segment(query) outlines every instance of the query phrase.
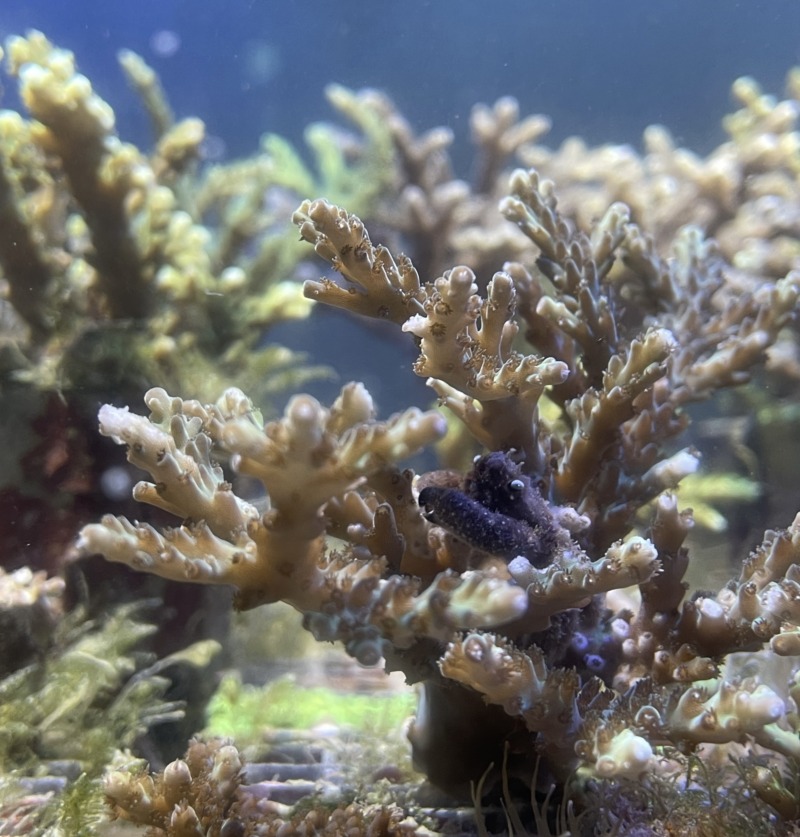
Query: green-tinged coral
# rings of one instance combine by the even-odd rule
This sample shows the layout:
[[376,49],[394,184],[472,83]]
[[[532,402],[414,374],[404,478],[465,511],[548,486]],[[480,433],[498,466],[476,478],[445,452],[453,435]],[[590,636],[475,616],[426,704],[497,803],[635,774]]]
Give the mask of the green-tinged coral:
[[357,126],[345,153],[340,130],[321,124],[308,131],[317,166],[313,175],[285,139],[266,137],[260,154],[248,161],[203,168],[200,163],[205,129],[200,119],[175,121],[154,72],[136,55],[124,51],[119,58],[154,121],[157,144],[149,153],[118,137],[113,109],[78,71],[73,54],[55,47],[39,32],[8,40],[6,70],[16,79],[28,116],[7,111],[0,115],[0,270],[5,292],[5,315],[14,325],[5,338],[5,375],[49,388],[87,388],[94,393],[156,381],[183,390],[218,392],[225,382],[237,381],[259,391],[272,372],[295,387],[315,370],[302,368],[302,356],[264,346],[263,331],[277,322],[306,317],[311,307],[296,284],[285,281],[302,254],[288,220],[294,201],[322,190],[369,211],[390,180],[392,147],[387,128],[374,113],[360,106],[358,95],[337,86],[328,91],[333,105]]
[[712,531],[720,532],[728,528],[729,522],[724,513],[717,508],[718,504],[745,504],[752,503],[762,497],[763,489],[756,481],[737,473],[697,473],[688,476],[682,481],[678,494],[681,504],[692,509],[695,523]]
[[[36,833],[75,836],[97,834],[96,828],[108,818],[99,778],[120,748],[129,748],[160,724],[183,718],[184,704],[165,697],[176,672],[183,666],[205,672],[221,647],[214,641],[200,642],[160,660],[142,648],[156,629],[146,621],[146,613],[156,602],[141,602],[123,606],[90,621],[80,608],[66,614],[37,612],[39,633],[48,632],[33,660],[16,654],[16,666],[0,678],[0,820],[14,826],[9,834],[26,833],[33,827]],[[0,612],[7,627],[19,615],[21,603],[11,604],[4,594]],[[3,588],[20,587],[19,571],[4,581]]]
[[305,131],[305,139],[314,156],[314,171],[310,170],[300,154],[289,142],[279,135],[267,134],[261,140],[262,147],[273,167],[272,179],[275,184],[289,188],[296,194],[326,194],[333,200],[360,207],[358,211],[370,215],[382,197],[394,184],[394,147],[389,129],[383,116],[371,101],[372,91],[354,92],[340,85],[332,84],[325,89],[326,96],[335,110],[345,116],[359,133],[347,136],[341,130],[326,123],[311,124]]

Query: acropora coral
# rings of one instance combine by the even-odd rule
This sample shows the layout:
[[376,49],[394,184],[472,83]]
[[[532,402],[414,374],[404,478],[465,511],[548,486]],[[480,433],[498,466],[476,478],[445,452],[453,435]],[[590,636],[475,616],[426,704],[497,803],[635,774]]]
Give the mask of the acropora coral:
[[[420,353],[414,368],[483,449],[467,475],[447,470],[415,475],[398,461],[441,437],[445,424],[437,412],[408,411],[381,422],[363,385],[349,384],[329,409],[307,396],[294,396],[281,419],[265,423],[243,393],[229,389],[214,405],[182,400],[157,389],[147,393],[148,418],[108,405],[100,410],[100,432],[127,446],[129,460],[152,475],[134,489],[135,498],[170,512],[184,522],[167,531],[109,516],[82,529],[79,549],[172,579],[233,585],[240,608],[282,599],[303,612],[305,625],[319,640],[337,640],[364,665],[381,661],[424,687],[410,735],[416,764],[439,786],[460,794],[511,746],[508,770],[530,778],[534,764],[578,796],[598,781],[638,779],[685,771],[685,754],[701,746],[749,746],[792,764],[800,755],[790,685],[768,676],[768,659],[800,652],[795,565],[800,557],[800,517],[786,530],[769,532],[725,590],[684,599],[691,512],[680,511],[673,489],[700,465],[697,451],[676,444],[690,421],[685,407],[721,388],[743,384],[796,314],[800,274],[762,283],[748,296],[731,293],[720,251],[693,225],[683,228],[662,257],[618,202],[585,232],[559,213],[553,184],[531,170],[513,173],[501,210],[531,241],[539,256],[529,264],[507,263],[480,292],[474,271],[463,264],[425,282],[409,260],[372,243],[360,219],[322,200],[304,202],[295,215],[301,234],[342,278],[306,283],[306,294],[320,302],[391,321],[412,337]],[[218,460],[263,483],[270,509],[262,513],[233,493]],[[763,667],[734,673],[728,656],[762,649]],[[656,508],[646,533],[633,533],[635,514],[653,500]],[[556,420],[545,420],[538,408],[542,398],[559,407]]]
[[153,777],[145,773],[132,776],[128,770],[109,772],[104,784],[105,792],[116,814],[122,819],[153,828],[155,832],[175,837],[186,835],[203,835],[256,834],[265,837],[282,837],[286,835],[337,835],[401,837],[426,837],[433,833],[410,817],[398,805],[363,802],[346,803],[321,801],[308,811],[293,812],[291,807],[255,793],[246,794],[244,762],[238,750],[229,740],[217,739],[210,742],[191,740],[185,757],[169,763],[160,775]]
[[[544,117],[521,118],[514,99],[476,106],[470,124],[479,159],[472,184],[455,178],[447,151],[453,137],[443,128],[418,136],[383,93],[332,88],[332,100],[361,130],[356,179],[337,182],[347,157],[323,131],[309,134],[322,178],[309,176],[290,147],[273,136],[258,159],[195,175],[202,125],[174,122],[152,74],[131,54],[122,59],[160,137],[154,155],[145,155],[115,137],[111,110],[75,70],[72,57],[36,34],[9,42],[9,65],[33,119],[7,114],[0,121],[0,189],[9,195],[4,224],[26,247],[25,270],[0,242],[6,308],[16,324],[7,368],[40,384],[60,379],[70,348],[135,318],[143,329],[138,372],[176,361],[174,380],[154,375],[143,416],[126,408],[116,392],[99,411],[100,434],[126,446],[129,463],[150,475],[133,488],[133,498],[177,519],[174,529],[109,514],[81,529],[77,549],[174,581],[230,586],[241,610],[283,600],[302,613],[305,627],[320,641],[337,641],[360,663],[402,672],[421,694],[409,735],[415,765],[436,785],[463,799],[483,788],[522,780],[547,803],[552,797],[618,831],[670,813],[647,800],[687,789],[702,809],[723,789],[742,804],[718,809],[773,828],[800,815],[793,779],[799,767],[800,515],[765,534],[726,586],[689,595],[684,575],[704,560],[687,547],[693,513],[681,506],[680,481],[701,471],[701,457],[688,435],[694,404],[747,384],[767,363],[788,388],[798,376],[796,330],[800,277],[795,231],[798,200],[797,74],[790,74],[786,103],[767,97],[747,78],[733,87],[742,107],[725,122],[731,139],[704,158],[676,148],[664,128],[647,131],[644,158],[626,146],[592,149],[574,139],[553,152],[539,142],[550,126]],[[306,394],[293,395],[280,417],[263,420],[259,400],[234,387],[209,395],[242,357],[250,365],[268,310],[253,298],[304,258],[302,247],[328,263],[324,277],[304,283],[305,300],[389,323],[417,350],[413,372],[426,379],[438,402],[435,410],[410,407],[382,421],[365,385],[348,382],[329,406]],[[308,832],[349,822],[354,833],[425,833],[396,808],[316,812],[304,823],[296,812],[266,808],[243,785],[241,753],[230,743],[196,741],[158,776],[125,769],[108,774],[104,788],[118,816],[170,833]],[[302,242],[291,242],[262,210],[264,191],[285,206],[284,186],[303,201],[293,216]],[[403,461],[437,447],[450,467],[413,472]],[[389,244],[374,244],[354,208],[382,233]],[[261,486],[266,499],[252,498],[242,477]],[[202,220],[210,214],[222,219],[212,237]],[[199,369],[199,399],[187,398]]]

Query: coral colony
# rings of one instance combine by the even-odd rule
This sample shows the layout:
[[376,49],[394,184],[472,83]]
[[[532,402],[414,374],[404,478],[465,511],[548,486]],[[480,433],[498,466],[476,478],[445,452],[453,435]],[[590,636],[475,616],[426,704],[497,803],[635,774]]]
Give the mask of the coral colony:
[[[723,589],[689,594],[683,575],[702,556],[684,546],[693,521],[675,489],[702,464],[685,438],[691,404],[729,387],[742,387],[769,356],[775,375],[791,376],[800,281],[797,101],[800,79],[792,75],[787,102],[774,102],[745,79],[733,88],[743,107],[726,122],[731,139],[704,159],[676,148],[663,128],[648,131],[643,158],[626,146],[591,149],[574,139],[553,152],[540,143],[549,123],[540,116],[521,121],[512,99],[476,108],[471,122],[482,174],[473,185],[453,178],[443,129],[417,138],[386,97],[371,91],[348,95],[360,126],[382,124],[388,136],[375,141],[392,169],[358,211],[387,231],[389,246],[373,243],[364,223],[345,206],[312,197],[336,179],[293,187],[302,201],[293,218],[301,238],[330,268],[325,278],[304,283],[306,300],[392,323],[417,350],[414,373],[425,378],[439,404],[379,418],[365,385],[348,382],[329,406],[298,393],[272,421],[239,388],[197,401],[189,391],[152,387],[144,396],[146,413],[107,404],[99,411],[100,432],[126,448],[129,462],[150,476],[133,488],[134,499],[175,516],[174,529],[107,515],[81,529],[77,549],[171,580],[231,586],[241,610],[283,600],[303,614],[305,627],[320,641],[337,641],[365,667],[381,664],[420,685],[419,708],[408,730],[415,764],[435,785],[468,800],[471,784],[521,779],[536,792],[552,787],[611,828],[671,816],[649,798],[692,791],[698,817],[719,790],[760,823],[795,819],[800,811],[793,789],[800,752],[796,655],[800,655],[800,518],[765,534]],[[34,122],[6,116],[0,183],[17,196],[23,182],[7,183],[20,166],[45,171],[14,208],[41,277],[17,279],[11,254],[0,249],[8,302],[30,334],[29,362],[51,370],[57,361],[43,312],[48,290],[76,281],[98,295],[106,316],[167,296],[137,314],[151,325],[172,310],[165,334],[173,333],[198,288],[231,295],[229,322],[265,323],[242,311],[251,274],[232,263],[236,230],[263,229],[263,201],[236,206],[251,216],[206,229],[160,180],[174,177],[176,155],[163,147],[126,167],[109,112],[65,54],[35,35],[8,50]],[[267,810],[235,791],[242,781],[240,756],[231,744],[196,742],[157,778],[113,771],[103,787],[119,816],[177,834],[201,833],[202,801],[257,833],[272,833]],[[38,228],[47,209],[32,200],[44,189],[68,192],[80,246],[54,259]],[[392,809],[378,815],[352,812],[354,833],[380,815],[385,833],[427,833]],[[404,459],[436,445],[449,467],[416,474],[403,466]],[[62,167],[57,180],[39,158],[14,156],[9,126]],[[236,494],[234,474],[261,482],[269,502],[265,511]],[[91,208],[100,200],[114,203],[101,229]],[[281,158],[274,142],[259,163],[272,171]],[[160,232],[139,250],[147,218]],[[136,271],[125,284],[111,258]],[[159,337],[167,355],[183,338]],[[295,248],[285,266],[307,257]],[[212,240],[218,269],[208,267]],[[717,816],[736,816],[722,803]]]

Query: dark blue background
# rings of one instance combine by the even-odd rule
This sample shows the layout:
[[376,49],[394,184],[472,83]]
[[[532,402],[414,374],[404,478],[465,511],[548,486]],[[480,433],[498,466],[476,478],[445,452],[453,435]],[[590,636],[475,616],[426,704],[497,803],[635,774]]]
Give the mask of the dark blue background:
[[[520,99],[524,112],[545,112],[554,118],[553,142],[576,132],[594,141],[638,141],[644,126],[657,121],[668,125],[683,143],[703,151],[720,140],[719,118],[730,108],[729,85],[737,75],[754,74],[767,90],[780,93],[787,68],[800,61],[800,4],[795,0],[663,0],[495,0],[490,11],[488,0],[338,0],[232,0],[137,0],[18,0],[1,4],[0,36],[35,26],[77,54],[80,67],[117,110],[122,135],[141,142],[146,125],[118,72],[114,55],[121,46],[138,50],[158,69],[179,115],[199,114],[235,156],[254,150],[259,134],[270,129],[297,139],[306,123],[331,116],[321,91],[332,80],[354,87],[377,86],[388,90],[419,129],[447,123],[463,138],[471,104],[511,93]],[[252,84],[243,57],[252,40],[268,41],[280,53],[280,69],[267,83]],[[164,28],[178,32],[183,45],[171,59],[154,56],[149,44],[153,33]],[[7,89],[3,105],[15,104]]]

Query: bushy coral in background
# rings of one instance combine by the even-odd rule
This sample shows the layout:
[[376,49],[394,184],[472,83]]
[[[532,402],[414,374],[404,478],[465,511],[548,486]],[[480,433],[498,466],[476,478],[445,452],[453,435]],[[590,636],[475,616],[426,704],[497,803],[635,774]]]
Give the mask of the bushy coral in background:
[[149,155],[116,136],[114,112],[78,71],[72,53],[53,46],[40,32],[8,39],[6,69],[19,82],[19,94],[30,116],[4,110],[0,123],[0,190],[3,216],[0,261],[5,290],[4,379],[29,380],[45,387],[97,387],[104,377],[121,387],[156,381],[181,389],[209,386],[210,393],[233,375],[253,385],[270,372],[298,365],[294,356],[263,345],[263,330],[275,322],[307,316],[309,308],[296,285],[285,282],[300,254],[288,227],[290,201],[323,189],[368,208],[382,185],[390,138],[375,119],[355,108],[353,94],[342,88],[331,88],[331,101],[363,130],[363,148],[346,159],[331,130],[321,125],[308,132],[319,168],[319,176],[305,166],[287,142],[275,136],[264,137],[262,153],[250,160],[200,169],[205,128],[197,117],[176,121],[152,70],[134,53],[122,52],[120,62],[151,115],[157,144]]
[[158,603],[142,601],[119,607],[97,619],[89,619],[82,606],[66,613],[63,581],[24,569],[9,573],[0,570],[0,817],[3,834],[45,833],[47,826],[68,828],[58,833],[79,834],[91,823],[103,819],[103,795],[99,778],[118,750],[140,744],[156,726],[183,720],[185,702],[174,699],[176,681],[208,676],[209,664],[221,647],[214,641],[199,641],[181,652],[160,658],[146,648],[146,641],[157,628],[147,621],[148,611],[154,612]]
[[97,400],[129,399],[154,383],[212,398],[232,382],[248,387],[262,403],[277,392],[331,372],[306,363],[303,355],[267,341],[273,325],[307,317],[311,306],[290,276],[302,253],[289,219],[298,200],[323,190],[368,211],[391,175],[389,134],[375,114],[357,108],[355,93],[332,85],[331,104],[355,125],[346,153],[341,144],[345,131],[321,123],[307,130],[314,166],[306,165],[285,139],[268,134],[251,159],[208,165],[202,162],[206,128],[200,118],[175,119],[154,71],[129,50],[120,54],[121,66],[151,117],[155,145],[144,151],[117,135],[114,111],[78,70],[73,54],[50,43],[40,31],[7,40],[4,68],[18,88],[24,111],[0,111],[0,404],[4,416],[3,439],[15,438],[0,454],[0,501],[12,512],[0,525],[0,540],[6,565],[30,564],[55,570],[79,523],[92,514],[92,503],[115,492],[103,479],[105,465],[96,446],[85,443]]

